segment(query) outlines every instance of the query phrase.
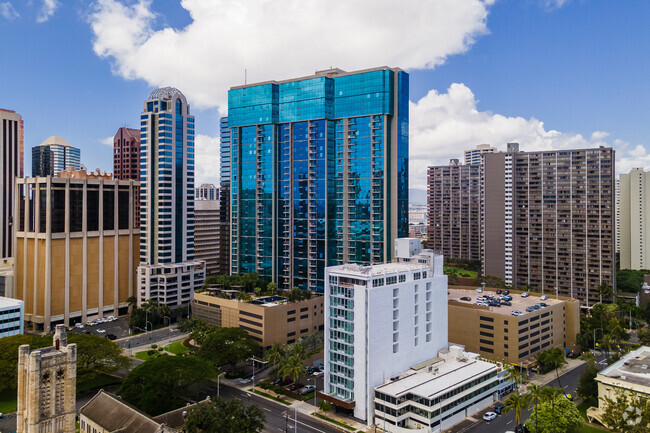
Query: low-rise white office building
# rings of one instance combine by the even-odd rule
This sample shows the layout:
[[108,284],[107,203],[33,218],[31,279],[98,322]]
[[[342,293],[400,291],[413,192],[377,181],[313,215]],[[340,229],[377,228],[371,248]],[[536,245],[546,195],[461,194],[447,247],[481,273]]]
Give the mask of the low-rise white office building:
[[403,238],[395,240],[395,262],[368,266],[349,264],[325,268],[325,385],[321,397],[337,406],[351,411],[356,418],[373,423],[373,389],[413,365],[431,359],[432,355],[447,347],[448,324],[447,313],[447,278],[443,273],[443,257],[430,250],[421,250],[420,239]]
[[0,338],[20,334],[22,334],[24,330],[24,302],[20,300],[3,297],[0,297]]
[[499,390],[507,385],[498,375],[498,368],[496,364],[478,360],[479,354],[466,352],[463,347],[453,345],[448,349],[440,351],[437,358],[415,366],[384,384],[374,389],[374,406],[375,424],[386,431],[398,433],[415,432],[429,433],[440,431],[449,427],[492,404],[499,398]]
[[191,262],[173,263],[157,265],[140,265],[137,270],[138,274],[138,306],[150,299],[155,300],[172,308],[189,304],[193,298],[194,291],[202,287],[206,276],[205,261],[193,261]]

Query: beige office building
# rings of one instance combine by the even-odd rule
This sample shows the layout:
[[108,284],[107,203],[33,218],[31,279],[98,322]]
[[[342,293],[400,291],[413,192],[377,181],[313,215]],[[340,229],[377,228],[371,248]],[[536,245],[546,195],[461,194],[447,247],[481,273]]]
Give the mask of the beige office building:
[[199,293],[195,293],[192,304],[192,316],[204,320],[213,325],[221,327],[238,327],[246,330],[253,339],[266,349],[271,347],[274,343],[291,344],[304,337],[324,329],[324,297],[315,295],[309,300],[291,303],[278,296],[257,298],[250,302],[241,302],[235,299],[228,299],[220,297],[210,291],[206,291]]
[[[555,347],[575,351],[577,347],[576,337],[580,330],[579,301],[561,297],[557,299],[554,294],[545,300],[540,300],[540,295],[536,293],[526,298],[521,297],[521,292],[514,291],[510,294],[513,298],[510,306],[490,307],[476,305],[477,290],[473,288],[462,289],[450,287],[448,299],[448,317],[449,343],[464,345],[467,351],[478,353],[486,358],[524,367],[530,366],[540,352]],[[542,302],[548,306],[529,312],[525,309]],[[512,315],[513,310],[524,313],[519,316]],[[460,299],[470,297],[469,301]],[[485,294],[495,292],[485,291]]]
[[620,233],[620,269],[650,269],[650,171],[645,171],[641,168],[634,168],[629,173],[620,175],[619,224],[617,232]]
[[93,318],[126,313],[128,297],[135,295],[136,281],[135,277],[139,259],[139,230],[134,227],[135,192],[139,182],[88,178],[80,179],[48,177],[17,179],[15,207],[21,211],[14,243],[16,253],[14,286],[12,296],[25,302],[25,322],[36,330],[49,331],[54,324],[63,323],[68,326],[78,322],[84,323]]
[[217,199],[196,199],[194,210],[194,247],[195,259],[205,261],[206,275],[218,274],[220,270],[221,251],[220,234],[221,228],[220,201],[217,196]]

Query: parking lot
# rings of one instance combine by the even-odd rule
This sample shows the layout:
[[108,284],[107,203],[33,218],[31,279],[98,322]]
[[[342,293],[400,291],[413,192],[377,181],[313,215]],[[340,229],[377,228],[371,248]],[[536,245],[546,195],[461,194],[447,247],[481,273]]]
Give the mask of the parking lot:
[[92,326],[84,324],[84,328],[80,328],[73,326],[69,332],[73,334],[91,334],[105,336],[114,335],[116,339],[127,337],[129,333],[128,317],[121,317],[115,321],[97,324]]

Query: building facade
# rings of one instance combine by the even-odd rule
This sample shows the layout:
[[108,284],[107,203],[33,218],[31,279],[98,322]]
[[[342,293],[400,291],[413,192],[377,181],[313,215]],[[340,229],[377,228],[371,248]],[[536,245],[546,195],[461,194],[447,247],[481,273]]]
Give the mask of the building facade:
[[195,229],[194,242],[195,256],[196,260],[205,261],[206,274],[219,274],[221,269],[220,264],[222,259],[220,250],[221,222],[220,201],[218,198],[218,188],[217,190],[217,199],[197,199],[195,202]]
[[492,153],[496,151],[496,148],[488,144],[479,144],[475,149],[465,150],[464,153],[464,161],[465,165],[470,165],[481,164],[482,160],[482,155],[486,153]]
[[[490,294],[496,297],[496,293],[487,290],[480,294],[474,289],[450,288],[448,300],[448,322],[450,343],[463,345],[468,351],[478,353],[485,358],[527,368],[533,363],[540,352],[555,347],[575,352],[579,349],[576,337],[580,330],[579,301],[562,297],[557,299],[554,293],[550,293],[547,299],[541,300],[539,294],[534,293],[527,297],[521,297],[521,292],[511,291],[511,306],[489,307],[475,304],[477,296]],[[533,308],[543,302],[547,307]],[[512,311],[520,311],[522,315],[513,315]],[[534,311],[527,311],[530,306]]]
[[231,175],[230,130],[227,117],[221,117],[220,122],[220,221],[220,251],[221,253],[219,274],[226,275],[231,273],[231,253],[230,249],[231,229],[231,194],[230,196]]
[[374,408],[375,424],[387,432],[402,433],[409,431],[424,433],[442,431],[492,404],[499,399],[499,390],[503,383],[498,376],[498,368],[496,364],[480,360],[478,354],[466,352],[461,346],[453,345],[447,349],[440,351],[438,357],[416,366],[374,389]]
[[257,272],[260,276],[277,282],[281,288],[299,287],[319,292],[324,290],[324,270],[326,266],[348,263],[370,264],[391,261],[392,240],[408,234],[408,74],[401,70],[383,67],[349,73],[336,69],[316,72],[313,76],[277,82],[273,81],[231,88],[229,92],[228,124],[231,142],[231,273]]
[[325,383],[321,398],[343,408],[353,411],[355,417],[371,422],[373,414],[373,389],[389,378],[409,368],[413,365],[431,359],[431,355],[447,347],[447,309],[445,303],[448,278],[443,274],[443,257],[435,254],[430,250],[421,251],[419,239],[402,238],[395,240],[394,256],[399,262],[366,266],[354,264],[340,265],[326,268],[325,317]]
[[219,195],[219,188],[212,184],[203,184],[195,189],[195,200],[209,200],[213,201],[215,200],[219,200],[220,196]]
[[135,270],[138,265],[139,231],[135,226],[134,204],[137,182],[86,178],[82,179],[48,178],[17,179],[16,194],[16,209],[24,209],[19,218],[15,240],[15,276],[12,296],[25,302],[25,321],[37,330],[49,331],[54,324],[62,323],[67,326],[107,315],[125,314],[128,307],[127,298],[136,294]]
[[[113,142],[113,178],[119,180],[131,180],[140,181],[140,157],[141,135],[140,130],[122,127],[115,134]],[[137,187],[136,194],[138,198],[135,203],[136,227],[140,227],[140,202],[139,198],[140,194],[139,187]]]
[[286,345],[295,343],[299,338],[311,335],[324,329],[324,297],[314,295],[311,299],[295,302],[287,302],[285,298],[276,296],[257,298],[249,302],[241,302],[236,299],[223,298],[209,290],[200,293],[196,293],[192,305],[192,317],[203,319],[209,324],[219,327],[238,327],[243,329],[267,351],[275,343]]
[[620,235],[620,269],[650,269],[650,171],[646,172],[641,168],[634,168],[628,173],[620,175],[620,201],[619,205],[620,213],[619,231]]
[[32,177],[39,177],[54,176],[72,166],[76,170],[81,170],[80,153],[80,149],[72,146],[63,138],[56,136],[51,136],[40,145],[32,148]]
[[15,177],[23,177],[23,171],[24,127],[22,117],[14,111],[0,109],[0,260],[13,257],[13,238],[15,218],[14,201]]
[[17,433],[40,433],[45,432],[72,433],[76,432],[76,400],[77,350],[76,344],[68,344],[65,325],[57,325],[53,338],[53,346],[31,351],[29,345],[23,345],[19,347],[17,372],[18,378],[16,423]]
[[587,306],[600,301],[598,286],[603,282],[615,287],[614,182],[614,149],[606,148],[533,152],[518,152],[518,144],[510,143],[506,152],[484,154],[481,207],[481,253],[484,275],[496,275],[515,287],[529,286],[536,290],[554,292],[557,286],[560,295],[578,299]]
[[24,324],[24,302],[20,300],[4,297],[0,295],[0,338],[15,335],[22,334],[24,331],[23,322]]
[[480,203],[481,193],[481,164],[461,165],[454,158],[448,166],[435,166],[429,167],[427,177],[428,227],[427,231],[428,247],[450,259],[481,260],[481,207]]

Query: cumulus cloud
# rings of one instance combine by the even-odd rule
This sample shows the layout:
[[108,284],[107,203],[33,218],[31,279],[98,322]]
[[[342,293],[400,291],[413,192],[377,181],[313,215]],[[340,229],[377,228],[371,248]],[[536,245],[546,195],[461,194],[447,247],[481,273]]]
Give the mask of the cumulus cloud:
[[114,73],[128,79],[143,79],[152,86],[172,85],[180,89],[198,108],[217,107],[225,113],[228,88],[244,83],[244,70],[248,71],[249,83],[311,74],[317,69],[325,69],[334,66],[349,70],[385,65],[413,69],[432,68],[443,63],[448,56],[467,51],[477,37],[487,32],[486,23],[488,8],[495,0],[403,0],[398,3],[392,0],[181,0],[181,6],[189,12],[193,22],[181,29],[165,28],[156,29],[156,16],[152,9],[152,0],[137,0],[129,4],[116,0],[97,0],[89,19],[94,36],[93,49],[98,56],[111,59]]
[[197,186],[203,183],[211,183],[219,186],[220,162],[220,144],[219,137],[213,137],[206,135],[195,135],[195,185]]
[[114,136],[110,136],[108,137],[97,139],[98,142],[106,146],[108,146],[113,147],[114,143]]
[[572,0],[542,0],[542,4],[545,8],[550,9],[558,9],[569,3]]
[[7,1],[5,2],[0,2],[0,16],[8,20],[12,20],[19,17],[20,16],[19,14],[13,6],[11,2]]
[[60,5],[59,0],[42,0],[42,4],[43,3],[36,20],[38,23],[42,23],[48,21],[53,15],[55,11]]
[[488,143],[504,151],[507,142],[519,142],[521,151],[596,147],[601,145],[614,147],[617,152],[616,173],[627,172],[633,167],[650,167],[650,155],[644,147],[640,145],[633,147],[628,143],[618,139],[608,141],[609,133],[602,131],[595,131],[588,137],[578,134],[546,129],[543,121],[533,118],[509,117],[477,109],[477,99],[471,90],[463,84],[453,83],[444,94],[432,90],[420,100],[410,104],[410,188],[426,189],[426,168],[431,165],[447,165],[451,158],[463,159],[463,150],[473,148],[479,144]]

